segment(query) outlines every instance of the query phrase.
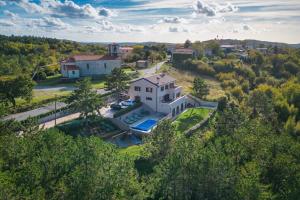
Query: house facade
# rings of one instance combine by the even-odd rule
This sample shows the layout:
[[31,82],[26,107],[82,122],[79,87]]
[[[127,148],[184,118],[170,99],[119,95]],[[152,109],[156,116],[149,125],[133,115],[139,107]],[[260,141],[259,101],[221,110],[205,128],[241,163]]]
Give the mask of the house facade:
[[166,114],[171,115],[174,117],[185,110],[186,106],[186,96],[182,95],[182,87],[176,85],[176,80],[170,76],[165,74],[158,74],[152,76],[138,79],[131,83],[128,94],[132,100],[140,101],[144,104],[150,108],[155,112],[163,113]]
[[70,57],[66,60],[61,62],[61,73],[64,78],[76,78],[88,76],[96,76],[110,74],[113,69],[121,67],[121,61],[120,57],[111,55],[76,55],[71,57]]

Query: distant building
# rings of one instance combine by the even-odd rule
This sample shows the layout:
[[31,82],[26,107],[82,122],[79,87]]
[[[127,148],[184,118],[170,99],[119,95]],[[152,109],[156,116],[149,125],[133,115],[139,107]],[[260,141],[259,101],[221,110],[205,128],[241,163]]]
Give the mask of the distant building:
[[120,47],[120,45],[115,43],[112,44],[109,44],[108,47],[108,55],[114,56],[118,56],[121,57],[122,60],[126,59],[131,53],[132,55],[133,49],[132,47]]
[[193,49],[187,48],[177,48],[179,49],[175,49],[172,53],[171,61],[172,61],[174,67],[180,67],[183,63],[184,61],[188,59],[192,59],[196,57],[196,53]]
[[206,57],[210,57],[213,56],[213,50],[210,48],[205,48],[204,50],[204,54]]
[[65,60],[61,62],[61,73],[64,78],[71,78],[69,79],[89,76],[93,77],[96,76],[110,74],[113,69],[121,67],[121,61],[120,57],[116,56],[110,55],[76,55],[72,56]]
[[131,47],[120,47],[119,52],[120,50],[120,56],[122,59],[123,60],[128,58],[133,52],[133,48]]
[[136,63],[136,67],[139,68],[147,68],[149,64],[149,61],[145,60],[138,60]]

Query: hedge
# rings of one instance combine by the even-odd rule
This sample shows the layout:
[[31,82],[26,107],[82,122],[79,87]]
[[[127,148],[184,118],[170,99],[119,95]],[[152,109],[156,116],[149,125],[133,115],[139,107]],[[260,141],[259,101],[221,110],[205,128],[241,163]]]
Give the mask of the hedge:
[[123,115],[130,112],[131,111],[142,106],[142,104],[143,103],[140,102],[136,103],[133,105],[119,111],[115,113],[114,113],[113,117],[115,118]]

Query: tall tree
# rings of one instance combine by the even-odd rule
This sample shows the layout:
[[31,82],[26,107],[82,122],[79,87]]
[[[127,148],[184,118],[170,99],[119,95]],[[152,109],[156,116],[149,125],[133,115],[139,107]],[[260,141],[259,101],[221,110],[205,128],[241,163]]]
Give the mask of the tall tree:
[[120,68],[116,68],[112,70],[111,74],[107,76],[106,83],[107,89],[111,90],[116,95],[118,102],[120,99],[121,93],[126,91],[128,89],[127,82],[130,79],[128,75]]
[[185,49],[186,48],[190,48],[192,46],[192,42],[190,40],[186,40],[184,44]]
[[102,99],[100,95],[98,95],[96,91],[92,90],[91,82],[91,78],[84,78],[83,80],[78,82],[77,85],[78,88],[75,90],[73,92],[67,101],[69,105],[70,106],[75,110],[80,112],[82,117],[86,118],[91,115],[95,115],[96,113],[101,116],[100,109],[103,105],[103,103]]
[[0,99],[5,102],[10,102],[15,108],[16,104],[16,98],[22,98],[28,100],[26,101],[30,101],[32,97],[32,93],[34,85],[34,83],[29,76],[20,76],[16,78],[8,80],[1,80],[0,83]]
[[202,78],[198,77],[197,76],[194,80],[193,85],[193,90],[196,96],[202,98],[209,94],[209,90],[208,86]]

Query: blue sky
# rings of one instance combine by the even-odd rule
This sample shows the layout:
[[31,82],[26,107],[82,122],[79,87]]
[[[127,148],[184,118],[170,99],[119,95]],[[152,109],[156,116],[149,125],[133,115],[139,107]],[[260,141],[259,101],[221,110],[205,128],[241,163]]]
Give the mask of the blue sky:
[[188,39],[194,41],[198,40],[202,41],[215,38],[254,39],[293,43],[300,43],[300,0],[231,0],[227,1],[221,0],[107,0],[0,0],[0,34],[30,35],[52,37],[87,42],[138,42],[147,41],[170,42],[182,42]]

